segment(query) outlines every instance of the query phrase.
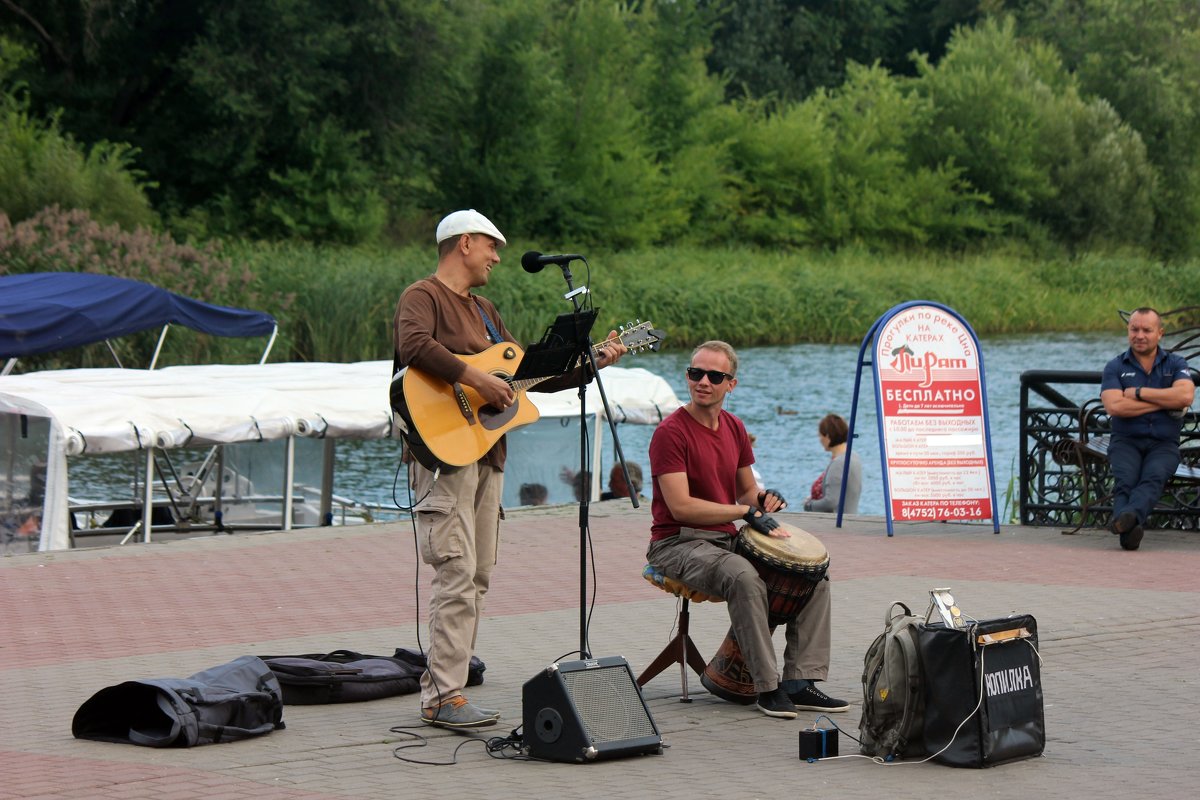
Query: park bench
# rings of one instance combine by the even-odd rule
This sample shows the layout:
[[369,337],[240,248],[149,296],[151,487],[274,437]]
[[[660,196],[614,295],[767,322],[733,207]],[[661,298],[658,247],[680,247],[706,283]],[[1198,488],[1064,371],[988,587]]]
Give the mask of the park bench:
[[[1107,457],[1110,423],[1099,396],[1087,400],[1079,409],[1077,427],[1072,438],[1060,442],[1055,457],[1060,463],[1075,463],[1082,477],[1082,519],[1087,520],[1090,507],[1105,504],[1111,497],[1112,478]],[[1165,487],[1158,507],[1165,511],[1195,504],[1200,480],[1200,432],[1196,431],[1193,412],[1188,412],[1181,444],[1181,463]],[[1178,354],[1193,362],[1200,356],[1200,306],[1188,306],[1161,313],[1167,331],[1161,345],[1167,350]],[[1192,367],[1193,380],[1200,385],[1200,370]],[[1121,318],[1127,323],[1131,312],[1119,311]]]

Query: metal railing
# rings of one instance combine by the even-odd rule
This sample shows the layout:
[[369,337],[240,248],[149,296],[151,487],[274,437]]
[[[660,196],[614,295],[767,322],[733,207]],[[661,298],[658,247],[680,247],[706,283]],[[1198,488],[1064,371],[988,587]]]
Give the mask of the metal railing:
[[[1020,375],[1020,424],[1021,452],[1019,482],[1019,512],[1021,524],[1034,526],[1103,527],[1111,520],[1112,477],[1106,458],[1086,442],[1109,434],[1109,419],[1098,404],[1101,371],[1028,370]],[[1200,529],[1200,482],[1182,473],[1168,483],[1148,524],[1149,528]],[[1200,415],[1190,410],[1185,416],[1180,441],[1184,467],[1200,466]]]

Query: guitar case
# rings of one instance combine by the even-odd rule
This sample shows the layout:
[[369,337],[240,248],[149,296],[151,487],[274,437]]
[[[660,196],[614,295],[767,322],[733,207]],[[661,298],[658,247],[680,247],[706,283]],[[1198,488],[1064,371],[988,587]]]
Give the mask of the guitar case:
[[[392,656],[364,654],[348,650],[337,650],[324,654],[268,655],[260,657],[275,676],[282,689],[282,702],[287,705],[329,704],[368,701],[418,692],[420,675],[427,668],[424,653],[397,647]],[[472,656],[469,664],[467,686],[482,685],[485,665],[478,657]]]

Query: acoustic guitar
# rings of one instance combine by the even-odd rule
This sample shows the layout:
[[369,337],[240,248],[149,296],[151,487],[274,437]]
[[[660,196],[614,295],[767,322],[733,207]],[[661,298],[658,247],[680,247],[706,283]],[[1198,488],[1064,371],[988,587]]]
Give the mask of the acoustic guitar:
[[[505,433],[538,420],[541,415],[534,404],[525,397],[528,389],[554,376],[513,380],[525,352],[515,343],[501,342],[478,354],[456,356],[465,362],[506,380],[515,392],[514,404],[501,410],[489,404],[472,388],[459,383],[449,384],[415,367],[408,367],[402,378],[403,403],[411,424],[426,447],[438,461],[450,466],[460,467],[475,462],[490,450]],[[617,337],[631,352],[658,351],[664,332],[652,328],[649,321],[627,327],[623,326]],[[604,342],[592,346],[593,357]]]

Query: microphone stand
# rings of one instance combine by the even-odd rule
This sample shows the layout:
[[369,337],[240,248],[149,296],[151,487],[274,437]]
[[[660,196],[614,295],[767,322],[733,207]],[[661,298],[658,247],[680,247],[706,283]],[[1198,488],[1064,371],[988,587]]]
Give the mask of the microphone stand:
[[[580,656],[585,660],[591,657],[587,641],[588,621],[587,581],[589,510],[593,481],[597,479],[591,472],[588,462],[588,433],[586,403],[587,372],[584,368],[581,372],[578,393],[580,404],[580,484],[581,488],[579,504],[580,562]],[[577,338],[576,347],[581,357],[581,367],[584,361],[589,365],[597,385],[614,444],[614,450],[631,491],[630,498],[634,508],[639,507],[639,502],[630,480],[615,424],[592,349],[594,343],[589,335],[576,325]],[[577,320],[583,309],[579,298],[589,290],[586,286],[576,289],[573,285],[573,277],[567,262],[560,265],[568,290],[564,297],[572,302],[574,315]]]

